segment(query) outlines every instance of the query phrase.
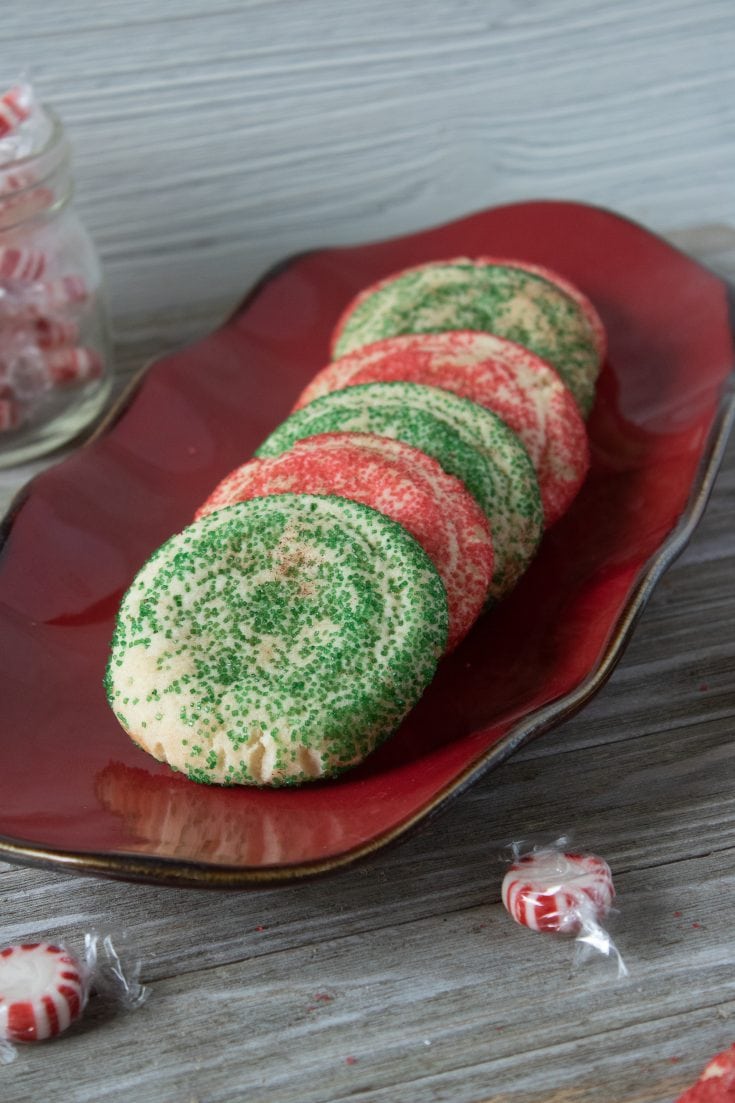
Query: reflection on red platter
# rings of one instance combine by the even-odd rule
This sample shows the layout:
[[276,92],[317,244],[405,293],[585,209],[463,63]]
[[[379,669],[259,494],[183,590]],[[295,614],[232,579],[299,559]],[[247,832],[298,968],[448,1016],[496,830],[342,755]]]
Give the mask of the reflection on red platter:
[[[263,281],[224,327],[206,339],[155,364],[103,433],[65,462],[36,478],[5,525],[0,568],[0,700],[0,857],[167,883],[237,886],[283,881],[342,865],[396,837],[521,743],[571,712],[599,685],[624,646],[630,617],[646,595],[641,581],[654,576],[684,538],[681,519],[697,520],[690,494],[710,484],[724,432],[719,400],[734,359],[724,283],[638,226],[598,209],[570,203],[538,202],[490,210],[433,230],[374,245],[317,252],[294,260]],[[356,770],[337,780],[285,792],[200,787],[154,762],[128,740],[106,705],[101,681],[117,604],[134,574],[155,547],[188,522],[196,508],[231,467],[242,462],[289,411],[305,383],[327,361],[330,332],[342,308],[361,287],[395,270],[440,257],[501,254],[553,267],[580,286],[600,310],[609,334],[609,354],[590,421],[593,467],[573,510],[545,537],[541,552],[512,596],[480,621],[461,647],[444,661],[434,682],[399,732]]]

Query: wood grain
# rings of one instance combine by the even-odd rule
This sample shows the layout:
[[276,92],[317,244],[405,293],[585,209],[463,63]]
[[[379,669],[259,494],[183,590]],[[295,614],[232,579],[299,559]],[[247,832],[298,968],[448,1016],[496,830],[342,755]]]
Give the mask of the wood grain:
[[[94,1005],[78,1031],[53,1046],[24,1051],[0,1076],[11,1103],[37,1100],[52,1068],[60,1097],[82,1101],[162,1100],[369,1101],[535,1103],[552,1098],[571,1103],[668,1103],[714,1051],[730,1042],[735,1021],[734,858],[732,640],[734,548],[716,535],[718,513],[732,501],[735,442],[707,513],[691,547],[656,592],[620,668],[604,690],[579,717],[522,752],[464,796],[426,830],[362,868],[319,882],[245,895],[164,890],[0,866],[0,942],[44,936],[76,938],[88,927],[127,932],[154,990],[148,1005],[128,1016]],[[573,973],[570,944],[541,938],[512,925],[499,904],[502,847],[514,838],[564,831],[606,855],[615,871],[620,903],[615,935],[632,975],[619,984],[602,961]],[[712,602],[700,599],[714,563],[723,572],[717,589],[721,619],[712,629]],[[670,723],[665,704],[667,693],[676,703]]]
[[[255,893],[221,894],[123,884],[0,864],[0,943],[37,937],[65,938],[78,947],[85,929],[109,930],[139,957],[153,994],[141,1010],[126,1015],[95,999],[81,1024],[57,1043],[26,1049],[0,1073],[2,1103],[35,1103],[48,1097],[75,1103],[462,1103],[669,1103],[735,1035],[735,799],[733,745],[735,448],[732,441],[705,516],[688,550],[661,581],[611,682],[581,714],[512,758],[411,839],[363,866],[325,880]],[[127,0],[67,0],[62,6],[29,0],[6,11],[0,29],[3,57],[30,64],[43,94],[61,110],[75,145],[80,209],[98,241],[106,268],[117,337],[118,390],[146,361],[212,329],[268,265],[303,248],[402,234],[493,203],[545,194],[601,203],[648,224],[727,278],[735,279],[735,74],[732,0],[515,3],[511,0],[411,0],[355,5],[329,0]],[[620,983],[603,960],[575,971],[571,944],[536,936],[512,924],[498,902],[504,849],[511,840],[565,833],[603,853],[613,866],[619,895],[615,935],[632,975]],[[49,460],[0,473],[0,514],[24,480]]]
[[275,259],[306,248],[402,234],[492,204],[541,195],[581,199],[610,207],[661,230],[715,220],[735,225],[735,72],[731,63],[735,39],[731,0],[618,0],[595,4],[580,0],[517,4],[512,0],[376,0],[366,6],[331,0],[214,0],[159,0],[155,3],[72,0],[60,5],[30,0],[9,7],[0,27],[0,48],[7,64],[30,65],[43,95],[59,108],[75,145],[79,206],[102,251],[116,317],[236,295]]
[[[0,866],[0,943],[41,937],[79,940],[84,929],[102,929],[129,940],[154,991],[149,1006],[128,1016],[96,1003],[78,1030],[56,1046],[23,1051],[16,1064],[0,1070],[0,1088],[9,1103],[36,1103],[52,1063],[60,1097],[81,1101],[125,1099],[235,1101],[245,1098],[288,1103],[345,1099],[525,1103],[553,1098],[565,1103],[666,1103],[732,1035],[735,1007],[735,945],[732,928],[735,809],[732,766],[735,549],[731,524],[735,469],[733,441],[703,522],[682,560],[663,578],[612,682],[579,717],[525,749],[457,802],[447,814],[405,844],[359,869],[325,881],[245,896],[164,890]],[[565,832],[606,855],[615,870],[620,906],[617,937],[632,977],[621,986],[601,964],[573,975],[570,946],[537,938],[511,925],[498,902],[503,849],[511,840]],[[134,367],[205,321],[132,324],[122,348],[122,362]],[[726,273],[735,254],[724,233],[683,234],[683,243]],[[4,472],[8,492],[28,472]],[[192,1042],[192,1029],[205,1022],[207,1035]],[[102,1085],[93,1071],[107,1069]]]
[[[483,905],[447,916],[442,930],[434,919],[381,927],[364,934],[321,938],[320,942],[158,982],[150,1002],[137,1014],[96,1024],[97,1056],[111,1074],[107,1082],[76,1093],[79,1100],[124,1100],[133,1089],[144,1098],[156,1097],[156,1085],[165,1080],[170,1098],[233,1099],[233,1065],[222,1053],[240,1055],[240,1085],[262,1100],[390,1100],[399,1068],[404,1099],[474,1100],[489,1090],[524,1102],[563,1085],[591,1090],[602,1076],[615,1080],[622,1100],[650,1063],[651,1092],[672,1081],[671,1057],[685,1057],[684,1038],[712,1028],[728,1029],[716,1010],[733,995],[724,973],[733,960],[718,961],[716,933],[723,918],[722,877],[732,879],[732,853],[655,877],[626,875],[619,879],[629,922],[650,932],[630,953],[636,981],[619,983],[593,969],[571,973],[568,943],[548,943],[510,925],[499,907]],[[698,878],[700,905],[708,908],[708,929],[691,929],[691,912],[678,896],[679,877]],[[157,1035],[156,1064],[126,1072],[136,1039],[151,1030]],[[67,1038],[68,1062],[83,1052],[95,1023],[90,1017],[86,1032]],[[42,1089],[41,1052],[33,1051],[27,1062],[27,1084]],[[499,978],[515,966],[511,1004],[496,999]],[[181,1044],[195,1017],[192,999],[209,1029]],[[681,991],[694,982],[697,990],[682,1016]],[[671,975],[669,965],[675,948],[688,959]],[[666,1096],[650,1094],[647,1103],[662,1103]],[[683,903],[686,919],[671,916]],[[656,1022],[650,1023],[650,1004],[657,1006]]]
[[[0,943],[38,937],[77,939],[90,927],[128,936],[154,989],[150,1005],[129,1017],[96,1005],[77,1032],[54,1047],[27,1050],[0,1076],[11,1103],[37,1100],[53,1060],[60,1093],[72,1100],[172,1099],[233,1100],[233,1076],[253,1098],[271,1101],[435,1099],[529,1103],[544,1099],[663,1103],[732,1035],[735,992],[732,927],[735,804],[732,783],[734,556],[731,523],[735,468],[735,442],[730,446],[710,506],[689,550],[661,583],[611,684],[580,716],[517,755],[418,836],[363,868],[326,881],[244,896],[163,890],[0,866]],[[502,850],[512,839],[568,832],[612,861],[620,895],[619,942],[633,977],[621,987],[603,967],[572,976],[570,946],[537,938],[512,926],[499,905]],[[171,339],[178,326],[131,327],[123,352],[132,366]],[[727,269],[733,256],[705,232],[685,235],[688,246]],[[92,1052],[108,1071],[103,1084],[78,1070]],[[191,1046],[192,1022],[205,1021],[208,1036]],[[143,1048],[148,1072],[130,1057]],[[18,471],[4,474],[9,488],[21,480]]]

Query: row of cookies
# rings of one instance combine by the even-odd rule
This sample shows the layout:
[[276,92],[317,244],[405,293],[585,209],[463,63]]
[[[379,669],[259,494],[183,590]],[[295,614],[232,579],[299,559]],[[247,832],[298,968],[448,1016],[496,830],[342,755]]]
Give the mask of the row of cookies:
[[532,266],[480,257],[423,265],[384,280],[357,296],[338,322],[332,346],[336,358],[306,387],[293,412],[259,448],[255,458],[228,475],[199,510],[193,524],[162,546],[140,573],[121,605],[105,682],[110,702],[123,727],[145,749],[196,781],[225,784],[292,784],[336,774],[359,761],[392,731],[423,693],[444,650],[456,646],[489,601],[501,599],[514,586],[536,552],[543,531],[567,510],[588,469],[585,422],[604,349],[604,332],[592,305],[561,277]]

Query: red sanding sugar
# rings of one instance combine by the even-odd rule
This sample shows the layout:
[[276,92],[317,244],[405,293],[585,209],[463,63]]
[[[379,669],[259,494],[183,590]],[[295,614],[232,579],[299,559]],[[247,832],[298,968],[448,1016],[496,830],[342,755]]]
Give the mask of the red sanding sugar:
[[197,519],[221,507],[260,496],[283,493],[331,494],[352,499],[375,509],[401,524],[422,546],[438,570],[446,589],[449,613],[448,650],[458,645],[484,607],[493,571],[492,543],[486,516],[460,481],[443,471],[437,461],[403,442],[370,434],[323,434],[300,441],[291,450],[273,458],[253,460],[232,472],[214,491],[197,513]]
[[400,381],[434,386],[449,391],[491,409],[518,435],[527,450],[536,470],[547,527],[559,519],[572,503],[590,466],[586,426],[572,395],[556,371],[536,354],[513,342],[488,333],[458,330],[435,334],[411,334],[381,340],[347,354],[321,370],[298,398],[296,409],[323,395],[359,384]]

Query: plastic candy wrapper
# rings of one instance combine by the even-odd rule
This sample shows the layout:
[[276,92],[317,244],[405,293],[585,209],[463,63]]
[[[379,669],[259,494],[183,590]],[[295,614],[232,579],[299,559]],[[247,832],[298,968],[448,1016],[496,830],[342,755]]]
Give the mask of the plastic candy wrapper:
[[92,932],[85,934],[84,955],[78,955],[61,943],[38,942],[13,945],[0,949],[0,1065],[12,1062],[17,1056],[16,1044],[39,1042],[58,1036],[82,1016],[92,994],[122,1009],[133,1010],[140,1006],[148,996],[148,989],[139,982],[140,963],[136,960],[124,962],[111,937]]
[[504,906],[516,922],[534,931],[573,937],[576,942],[575,964],[579,964],[596,952],[615,961],[619,978],[627,976],[628,970],[604,923],[611,913],[615,893],[610,866],[601,858],[573,847],[568,838],[559,838],[553,844],[526,848],[519,842],[511,844],[511,863],[503,879],[501,894]]

